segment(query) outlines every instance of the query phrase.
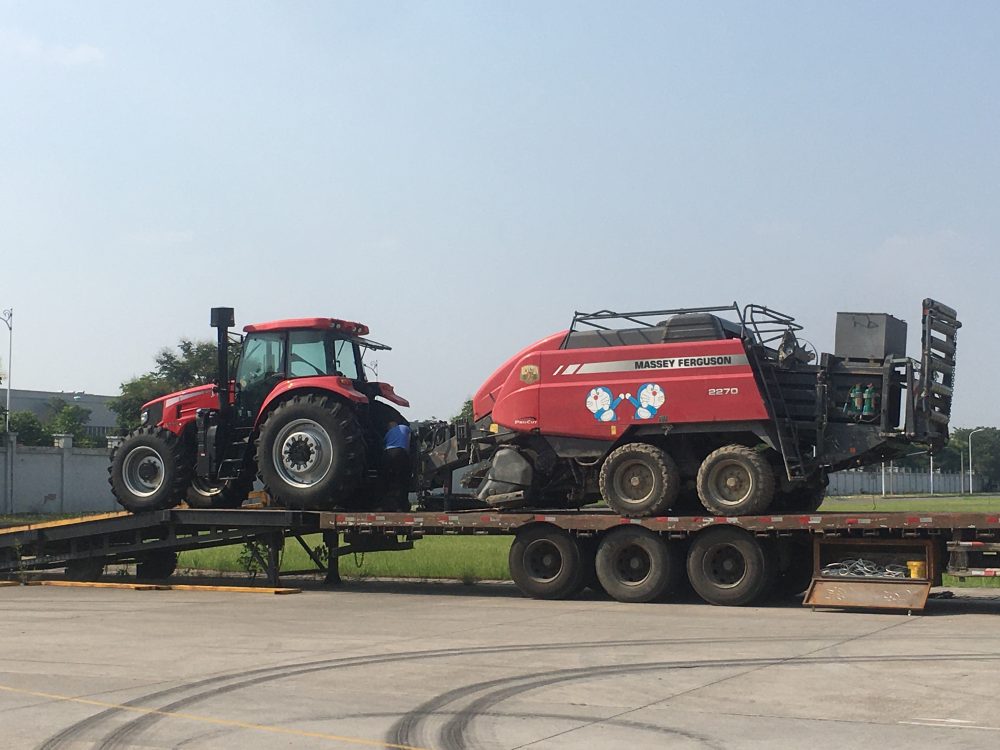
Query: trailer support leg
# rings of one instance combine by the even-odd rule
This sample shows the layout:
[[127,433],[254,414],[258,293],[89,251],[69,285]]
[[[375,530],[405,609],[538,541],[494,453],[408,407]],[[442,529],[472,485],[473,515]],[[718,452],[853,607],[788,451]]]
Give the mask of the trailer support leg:
[[278,587],[280,583],[279,579],[280,553],[283,546],[284,536],[281,532],[269,534],[268,545],[267,573],[270,587]]
[[323,531],[323,539],[328,551],[327,570],[324,584],[332,586],[341,584],[341,580],[339,572],[339,556],[337,552],[339,544],[339,532],[335,530],[331,531]]

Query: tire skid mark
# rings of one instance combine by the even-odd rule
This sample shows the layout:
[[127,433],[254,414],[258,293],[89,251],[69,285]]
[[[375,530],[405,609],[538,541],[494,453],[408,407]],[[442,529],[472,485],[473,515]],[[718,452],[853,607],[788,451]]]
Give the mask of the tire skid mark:
[[[772,642],[771,637],[722,639],[702,638],[681,639],[675,638],[572,643],[516,644],[506,646],[441,649],[372,656],[344,657],[264,667],[223,674],[145,694],[123,703],[124,708],[142,706],[152,701],[171,698],[187,692],[236,680],[242,681],[232,689],[257,684],[245,679],[259,676],[269,676],[273,679],[326,669],[423,658],[440,658],[473,654],[497,654],[541,650],[585,649],[693,644],[708,645],[741,642]],[[37,750],[60,750],[68,747],[83,734],[123,713],[126,709],[111,708],[84,719],[64,729],[41,744]],[[220,693],[222,688],[199,693],[186,700],[171,704],[171,706],[182,707]],[[787,640],[824,641],[828,636],[787,638]]]
[[[387,742],[394,744],[434,744],[426,737],[425,725],[429,719],[443,713],[453,717],[440,729],[437,744],[446,750],[467,750],[475,745],[467,734],[470,724],[480,713],[510,698],[528,691],[559,683],[641,672],[686,669],[788,667],[811,666],[829,664],[851,664],[940,661],[945,662],[980,661],[1000,661],[1000,655],[967,654],[837,656],[752,658],[691,661],[670,661],[569,669],[491,680],[450,690],[421,704],[401,718],[386,734]],[[490,691],[461,710],[442,712],[443,708],[485,691]],[[694,734],[693,739],[711,742]]]

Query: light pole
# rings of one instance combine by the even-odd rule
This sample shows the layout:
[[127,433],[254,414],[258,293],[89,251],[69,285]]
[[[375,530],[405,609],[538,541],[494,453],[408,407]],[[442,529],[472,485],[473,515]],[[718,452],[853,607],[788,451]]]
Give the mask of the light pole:
[[10,406],[11,384],[11,375],[12,367],[11,363],[12,355],[12,328],[13,308],[3,310],[1,318],[7,326],[9,331],[9,347],[7,381],[6,406],[5,417],[5,432],[10,433]]
[[970,483],[969,487],[971,496],[974,492],[973,485],[973,479],[974,475],[973,468],[972,445],[972,437],[975,433],[988,429],[984,427],[980,427],[971,431],[968,438],[969,448],[969,473]]

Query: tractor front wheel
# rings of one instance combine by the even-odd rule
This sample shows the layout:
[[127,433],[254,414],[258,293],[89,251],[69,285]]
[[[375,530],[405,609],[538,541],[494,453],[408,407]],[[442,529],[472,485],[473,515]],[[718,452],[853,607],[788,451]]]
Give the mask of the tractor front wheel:
[[177,436],[165,429],[157,427],[143,427],[132,433],[113,451],[109,468],[109,483],[118,502],[129,511],[137,513],[172,508],[182,500],[189,480],[190,468],[184,459],[184,452]]
[[268,414],[260,430],[256,456],[259,473],[269,495],[277,504],[292,508],[319,510],[348,505],[363,473],[363,440],[360,426],[349,406],[329,396],[311,394],[292,397],[280,404]]

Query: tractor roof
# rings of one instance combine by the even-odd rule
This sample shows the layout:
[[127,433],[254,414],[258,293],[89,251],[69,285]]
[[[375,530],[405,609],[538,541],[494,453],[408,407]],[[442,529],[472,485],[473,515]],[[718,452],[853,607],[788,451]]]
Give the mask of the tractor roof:
[[369,334],[369,327],[361,323],[332,318],[300,318],[296,319],[286,319],[256,324],[246,325],[243,329],[245,333],[250,333],[274,331],[281,331],[293,329],[304,329],[323,330],[332,329],[340,331],[352,336],[363,336]]

